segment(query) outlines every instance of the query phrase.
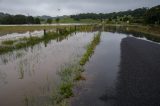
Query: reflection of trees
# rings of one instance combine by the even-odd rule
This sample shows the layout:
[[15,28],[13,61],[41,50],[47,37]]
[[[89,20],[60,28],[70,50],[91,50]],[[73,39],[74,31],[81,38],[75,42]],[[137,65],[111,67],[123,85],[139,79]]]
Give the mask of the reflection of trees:
[[141,32],[138,32],[131,29],[135,29],[133,28],[121,26],[115,27],[117,26],[107,26],[106,28],[105,26],[105,31],[113,32],[114,33],[118,33],[130,35],[137,37],[143,38],[143,37],[149,40],[157,42],[160,42],[160,37],[157,37],[149,34],[145,34]]

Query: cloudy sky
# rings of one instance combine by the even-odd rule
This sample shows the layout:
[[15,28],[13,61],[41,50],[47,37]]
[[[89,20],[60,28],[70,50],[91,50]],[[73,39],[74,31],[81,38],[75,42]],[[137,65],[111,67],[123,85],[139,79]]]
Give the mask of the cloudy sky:
[[[0,0],[0,12],[2,12],[14,14],[20,14],[37,16],[38,15],[48,15],[52,16],[63,15],[67,15],[81,13],[94,12],[98,13],[102,12],[103,13],[116,12],[121,10],[136,9],[134,8],[145,7],[151,7],[156,5],[160,5],[160,0]],[[61,9],[60,10],[60,11],[57,10]]]

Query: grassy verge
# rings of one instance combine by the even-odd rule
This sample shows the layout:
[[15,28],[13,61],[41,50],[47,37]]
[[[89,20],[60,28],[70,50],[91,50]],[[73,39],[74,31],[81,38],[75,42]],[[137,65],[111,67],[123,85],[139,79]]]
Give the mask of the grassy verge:
[[81,64],[79,65],[85,65],[88,60],[89,62],[89,59],[94,52],[95,47],[99,44],[100,40],[100,31],[96,36],[95,34],[93,41],[87,46],[87,50],[82,57],[79,63]]

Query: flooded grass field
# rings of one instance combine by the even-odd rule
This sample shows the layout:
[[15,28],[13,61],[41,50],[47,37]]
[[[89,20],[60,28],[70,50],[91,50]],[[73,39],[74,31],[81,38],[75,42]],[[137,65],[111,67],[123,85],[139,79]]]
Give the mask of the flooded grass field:
[[[47,35],[44,34],[44,30],[35,30],[31,32],[20,33],[16,32],[7,34],[0,37],[0,102],[0,106],[51,106],[57,105],[64,106],[68,105],[75,106],[117,106],[117,102],[121,106],[126,106],[130,103],[125,104],[116,98],[120,97],[124,98],[125,101],[127,97],[133,98],[131,97],[139,98],[138,96],[134,96],[133,92],[129,94],[125,92],[125,96],[120,95],[124,90],[132,91],[132,89],[126,87],[126,85],[131,86],[134,84],[133,79],[129,79],[130,82],[124,82],[127,75],[123,73],[124,69],[127,70],[131,70],[129,65],[124,65],[129,68],[122,67],[122,62],[125,61],[122,57],[124,53],[123,49],[122,44],[123,39],[130,38],[141,40],[140,42],[144,42],[152,43],[149,45],[155,45],[158,50],[160,47],[159,43],[159,38],[150,36],[139,32],[139,33],[128,29],[127,27],[96,27],[90,26],[86,27],[80,26],[82,27],[72,28],[68,27],[67,32],[63,33],[59,32],[55,32],[54,28],[48,30]],[[139,88],[144,85],[142,84],[135,88],[134,92],[138,92],[140,91],[144,94]],[[159,86],[154,84],[155,88],[151,89],[151,93],[156,89],[158,93]],[[152,68],[155,65],[147,65],[150,67],[150,71],[153,71]],[[159,65],[158,67],[159,62],[156,62],[156,68],[160,69]],[[136,65],[131,67],[141,67],[141,64]],[[135,61],[126,61],[131,64]],[[155,56],[149,61],[154,61]],[[9,47],[9,50],[1,49]],[[153,98],[158,99],[158,97],[154,95]],[[143,105],[140,101],[138,105]],[[138,74],[134,74],[139,78]],[[127,85],[132,82],[133,84]],[[149,86],[150,83],[145,86]],[[160,74],[157,72],[158,76]],[[22,40],[25,38],[25,41]],[[145,89],[144,92],[147,92]],[[141,96],[142,99],[144,96]],[[153,64],[152,62],[149,64]],[[150,74],[154,74],[154,72]],[[150,96],[150,92],[148,95]]]

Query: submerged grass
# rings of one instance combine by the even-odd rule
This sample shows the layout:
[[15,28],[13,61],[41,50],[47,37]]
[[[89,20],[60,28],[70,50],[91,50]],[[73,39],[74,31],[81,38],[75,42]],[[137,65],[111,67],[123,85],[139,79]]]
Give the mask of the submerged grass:
[[60,76],[61,80],[59,85],[57,89],[54,93],[52,97],[53,103],[53,105],[60,106],[66,106],[68,104],[66,99],[74,95],[72,91],[76,81],[82,80],[86,80],[85,79],[82,75],[82,72],[84,72],[84,68],[83,65],[85,65],[85,64],[89,59],[93,53],[96,46],[97,45],[98,45],[100,41],[100,37],[101,33],[99,31],[99,33],[95,35],[91,43],[88,45],[87,50],[86,52],[77,64],[76,63],[71,65],[66,66],[59,71],[58,74]]
[[44,42],[45,46],[50,40],[56,39],[60,41],[64,39],[65,37],[66,39],[66,36],[74,32],[89,31],[93,31],[94,27],[95,26],[89,25],[81,25],[77,26],[56,26],[56,29],[60,30],[57,32],[58,31],[54,32],[47,32],[44,36],[40,37],[35,37],[33,36],[21,38],[17,40],[7,40],[2,42],[0,46],[0,54],[2,54],[13,51],[19,49],[26,48],[31,46],[31,47],[41,42]]
[[69,97],[73,96],[73,92],[72,90],[74,86],[75,82],[75,80],[76,82],[79,77],[80,79],[81,74],[84,70],[84,68],[78,64],[74,64],[70,65],[64,68],[58,72],[59,77],[60,75],[61,81],[61,82],[58,87],[56,93],[55,91],[52,97],[54,106],[55,104],[58,105],[56,104],[61,105],[63,102],[64,104],[65,99],[69,98]]
[[17,41],[15,40],[5,40],[7,41],[2,41],[2,44],[5,45],[12,45]]
[[100,37],[101,33],[99,32],[96,36],[95,34],[93,41],[87,46],[87,50],[82,57],[79,63],[81,64],[79,65],[85,65],[88,60],[89,62],[89,59],[94,52],[95,47],[99,44],[100,40]]
[[67,36],[73,32],[75,31],[72,29],[70,30],[64,30],[64,31],[60,33],[54,32],[49,32],[45,34],[45,35],[41,37],[37,37],[31,36],[27,38],[28,37],[21,38],[18,40],[9,40],[3,41],[1,46],[0,47],[0,54],[6,53],[14,50],[25,48],[36,45],[37,44],[41,42],[44,42],[46,44],[51,40],[59,38],[60,40],[65,38]]

